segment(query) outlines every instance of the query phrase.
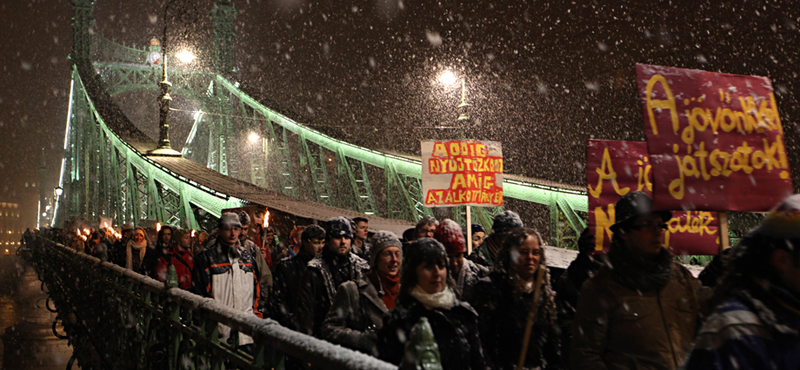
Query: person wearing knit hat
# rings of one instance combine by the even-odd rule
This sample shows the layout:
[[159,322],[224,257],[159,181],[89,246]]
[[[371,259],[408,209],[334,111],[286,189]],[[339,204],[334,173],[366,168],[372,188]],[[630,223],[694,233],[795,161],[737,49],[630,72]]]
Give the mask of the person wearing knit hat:
[[297,315],[300,285],[302,276],[306,270],[310,261],[320,256],[325,246],[326,232],[321,226],[312,224],[304,227],[299,236],[301,247],[295,255],[283,259],[277,263],[274,272],[275,279],[270,311],[271,317],[284,326],[293,330],[297,330]]
[[492,267],[495,261],[497,254],[504,244],[505,238],[508,233],[515,228],[524,227],[524,224],[518,214],[508,210],[498,214],[494,218],[492,228],[492,234],[478,247],[474,249],[472,253],[468,258],[474,262],[488,268]]
[[299,295],[299,304],[297,316],[299,331],[320,338],[322,325],[334,299],[337,287],[347,281],[353,281],[361,278],[369,269],[368,263],[362,258],[351,252],[351,243],[353,236],[350,219],[343,217],[334,217],[327,222],[325,235],[326,241],[321,256],[310,261],[301,279]]
[[389,231],[380,231],[373,236],[370,258],[371,270],[365,279],[360,279],[353,281],[348,281],[339,286],[333,303],[322,326],[322,338],[331,342],[375,356],[378,355],[376,343],[377,339],[376,331],[382,327],[383,318],[387,312],[395,306],[395,299],[399,290],[400,271],[402,260],[401,242],[395,234]]
[[472,291],[477,282],[488,273],[489,269],[464,258],[466,247],[465,239],[460,225],[450,219],[443,219],[437,227],[434,234],[434,238],[444,245],[447,254],[449,259],[449,273],[455,282],[456,291],[459,293],[461,301],[468,301],[472,296]]
[[770,211],[760,224],[748,233],[733,250],[726,265],[728,270],[717,288],[711,307],[717,306],[714,311],[705,321],[684,364],[686,369],[800,369],[800,195],[796,194],[787,198]]
[[453,281],[448,274],[448,263],[445,247],[434,238],[420,238],[410,244],[404,257],[400,286],[395,308],[389,312],[383,321],[383,327],[377,332],[379,358],[392,364],[399,365],[404,359],[404,342],[411,337],[411,330],[423,317],[427,319],[440,354],[441,368],[445,370],[468,369],[484,369],[486,365],[477,329],[478,323],[477,313],[466,303],[458,299],[453,287]]

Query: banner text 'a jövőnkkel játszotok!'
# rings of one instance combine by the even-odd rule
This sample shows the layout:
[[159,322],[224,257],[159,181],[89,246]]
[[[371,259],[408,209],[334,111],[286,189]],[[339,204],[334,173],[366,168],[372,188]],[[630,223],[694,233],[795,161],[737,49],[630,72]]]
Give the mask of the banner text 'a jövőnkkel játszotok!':
[[636,64],[636,76],[654,182],[654,204],[657,209],[670,209],[765,212],[793,192],[782,127],[771,82],[765,77],[735,75],[677,68]]

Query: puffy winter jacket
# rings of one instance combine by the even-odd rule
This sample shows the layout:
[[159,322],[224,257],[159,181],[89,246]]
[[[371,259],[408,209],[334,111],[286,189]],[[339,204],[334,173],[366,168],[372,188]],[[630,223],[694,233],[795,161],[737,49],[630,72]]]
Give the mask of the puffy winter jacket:
[[378,356],[377,347],[377,331],[383,326],[383,318],[388,311],[374,286],[364,278],[346,282],[339,286],[334,301],[322,326],[322,339],[374,356]]
[[[221,304],[246,313],[251,313],[263,318],[260,308],[264,303],[261,299],[261,291],[258,276],[255,253],[249,248],[242,247],[238,242],[233,246],[227,246],[218,240],[216,244],[202,251],[195,256],[192,283],[194,292],[199,295],[212,298]],[[225,341],[230,334],[230,328],[224,325],[219,324],[220,340]],[[254,342],[250,336],[239,333],[239,344],[244,345]]]
[[581,290],[573,326],[573,336],[571,346],[571,368],[584,370],[603,369],[635,369],[672,370],[679,366],[690,349],[695,336],[700,305],[700,284],[682,264],[674,263],[671,279],[661,291],[642,292],[625,287],[614,280],[607,266],[600,269],[596,276],[586,282]]

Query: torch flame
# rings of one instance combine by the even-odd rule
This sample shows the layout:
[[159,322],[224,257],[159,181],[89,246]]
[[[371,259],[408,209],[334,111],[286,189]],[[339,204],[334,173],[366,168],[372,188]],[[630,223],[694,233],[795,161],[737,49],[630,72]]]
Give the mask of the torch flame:
[[159,232],[160,232],[161,226],[160,222],[157,222],[156,225],[156,231]]
[[90,236],[90,230],[86,228],[84,228],[84,234],[88,236],[89,234]]
[[264,216],[263,222],[263,226],[265,229],[269,227],[269,220],[268,220],[270,213],[271,212],[267,211],[266,212]]
[[195,237],[195,231],[193,228],[191,231],[191,237]]
[[106,229],[108,228],[108,225],[105,221],[103,224],[103,228]]

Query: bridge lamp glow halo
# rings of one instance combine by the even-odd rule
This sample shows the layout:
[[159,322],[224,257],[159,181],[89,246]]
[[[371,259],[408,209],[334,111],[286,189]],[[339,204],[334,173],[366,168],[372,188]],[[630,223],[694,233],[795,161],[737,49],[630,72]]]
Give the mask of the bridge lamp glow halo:
[[262,138],[255,132],[251,132],[248,137],[249,142],[251,143],[255,143]]
[[194,55],[191,51],[187,50],[183,50],[179,52],[174,56],[179,60],[179,61],[185,64],[189,64],[190,63],[194,60],[195,56]]
[[438,80],[441,83],[445,85],[451,85],[455,84],[459,80],[457,76],[450,70],[445,70],[439,75]]

